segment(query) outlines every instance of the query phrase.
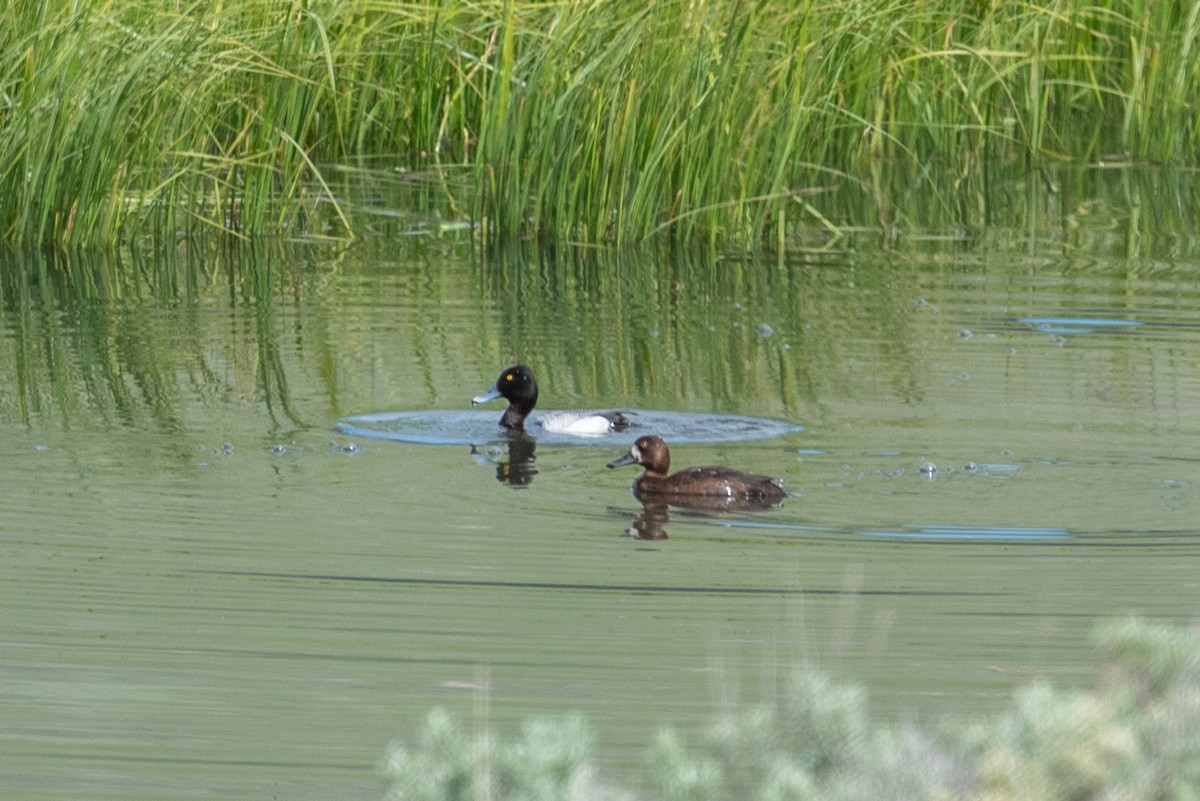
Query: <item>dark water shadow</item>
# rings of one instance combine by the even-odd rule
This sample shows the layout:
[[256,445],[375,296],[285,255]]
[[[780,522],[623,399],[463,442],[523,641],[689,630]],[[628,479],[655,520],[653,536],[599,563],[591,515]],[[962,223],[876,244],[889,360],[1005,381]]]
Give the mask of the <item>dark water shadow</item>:
[[652,594],[714,595],[725,596],[823,596],[946,597],[999,597],[1013,595],[1017,593],[991,591],[896,588],[812,588],[773,586],[767,587],[753,587],[704,584],[666,584],[514,581],[482,579],[456,579],[433,577],[393,576],[322,573],[227,570],[194,570],[196,574],[318,583],[345,583],[438,588],[442,589],[485,588],[504,590],[539,590]]

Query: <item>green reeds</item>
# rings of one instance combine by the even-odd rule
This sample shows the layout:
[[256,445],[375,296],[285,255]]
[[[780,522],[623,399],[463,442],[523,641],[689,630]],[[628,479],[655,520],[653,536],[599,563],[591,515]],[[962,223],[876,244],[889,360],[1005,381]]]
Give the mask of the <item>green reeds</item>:
[[903,222],[895,193],[915,188],[951,208],[961,187],[986,185],[989,165],[1132,158],[1194,165],[1200,152],[1195,111],[1200,97],[1200,11],[1185,4],[1124,0],[1103,4],[902,0],[755,2],[748,0],[591,0],[392,3],[381,0],[228,0],[172,4],[133,0],[56,4],[19,0],[0,12],[0,234],[14,244],[100,245],[207,229],[250,235],[352,236],[357,221],[322,178],[321,165],[380,154],[409,169],[468,167],[474,181],[448,204],[466,210],[487,237],[627,242],[656,238],[743,245],[786,244],[797,224],[837,225],[822,209],[823,194],[835,187],[855,186],[873,201],[881,226]]

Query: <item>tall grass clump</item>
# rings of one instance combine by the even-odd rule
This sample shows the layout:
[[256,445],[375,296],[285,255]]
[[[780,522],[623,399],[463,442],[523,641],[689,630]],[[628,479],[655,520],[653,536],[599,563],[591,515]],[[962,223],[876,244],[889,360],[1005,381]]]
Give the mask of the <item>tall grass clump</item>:
[[1196,11],[1174,4],[1114,3],[1108,9],[1063,2],[1047,4],[871,0],[855,3],[682,2],[553,4],[547,7],[506,4],[494,69],[489,71],[478,157],[484,211],[496,229],[592,239],[639,240],[663,230],[684,239],[775,240],[785,222],[819,216],[819,194],[842,184],[856,185],[875,199],[882,223],[892,222],[896,188],[917,180],[930,186],[929,202],[963,184],[985,184],[989,164],[1033,165],[1049,160],[1095,160],[1109,153],[1194,161],[1200,62],[1191,55],[1199,33]]
[[953,206],[960,191],[982,192],[998,164],[1026,168],[1054,160],[1145,159],[1195,166],[1200,149],[1195,110],[1200,99],[1200,11],[1196,5],[1123,0],[1098,5],[964,0],[803,0],[786,4],[757,0],[494,0],[397,3],[380,0],[227,0],[166,4],[151,0],[105,0],[59,4],[17,0],[0,10],[0,234],[13,244],[101,244],[208,229],[247,234],[350,236],[357,226],[352,212],[325,180],[322,166],[363,156],[383,156],[405,169],[458,170],[472,180],[447,203],[466,212],[488,237],[633,242],[652,237],[730,244],[780,243],[794,224],[815,220],[834,227],[822,212],[823,193],[850,186],[873,202],[880,224],[900,222],[898,195],[920,187],[927,202]]
[[165,4],[143,0],[102,0],[73,4],[16,2],[0,13],[0,175],[0,230],[11,243],[108,244],[139,236],[173,237],[177,232],[211,229],[253,234],[350,234],[350,223],[324,181],[316,162],[341,161],[355,154],[387,153],[409,164],[439,155],[436,140],[459,111],[437,105],[456,61],[440,38],[437,7],[367,2],[273,2],[258,0]]
[[[1107,657],[1092,692],[1070,692],[1039,684],[1017,694],[1012,710],[984,721],[947,721],[936,728],[872,725],[863,691],[837,685],[811,671],[799,670],[776,703],[731,712],[715,723],[700,742],[690,744],[670,728],[661,731],[647,752],[649,797],[667,801],[715,801],[719,799],[835,801],[890,799],[988,801],[1061,801],[1065,799],[1183,800],[1200,797],[1200,635],[1131,620],[1102,626],[1096,637]],[[578,717],[532,724],[517,743],[507,746],[482,729],[468,734],[444,712],[433,712],[415,745],[394,744],[382,769],[390,782],[389,799],[412,801],[635,798],[636,794],[601,784],[593,763],[592,739]]]

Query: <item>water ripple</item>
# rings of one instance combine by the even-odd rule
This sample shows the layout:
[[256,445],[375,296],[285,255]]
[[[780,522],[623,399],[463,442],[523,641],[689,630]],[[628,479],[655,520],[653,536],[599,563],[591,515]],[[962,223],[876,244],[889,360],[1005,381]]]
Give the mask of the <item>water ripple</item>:
[[[634,422],[626,431],[584,436],[548,432],[538,425],[539,418],[556,412],[532,412],[526,425],[527,433],[540,443],[558,445],[571,444],[628,443],[638,436],[651,433],[661,436],[672,444],[735,442],[776,438],[803,430],[802,426],[778,419],[707,413],[695,413],[655,410],[621,410]],[[495,411],[430,410],[426,411],[397,411],[349,416],[338,421],[337,427],[342,433],[366,438],[435,445],[475,445],[506,440],[507,432],[498,426],[499,415]]]

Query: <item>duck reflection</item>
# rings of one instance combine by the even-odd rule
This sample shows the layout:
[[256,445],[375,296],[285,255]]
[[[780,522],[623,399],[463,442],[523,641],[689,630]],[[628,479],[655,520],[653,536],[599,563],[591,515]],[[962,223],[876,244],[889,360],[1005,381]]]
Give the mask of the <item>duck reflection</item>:
[[674,506],[683,516],[698,517],[712,517],[719,513],[753,511],[777,508],[782,504],[777,499],[696,496],[690,497],[671,497],[669,503],[662,496],[634,491],[634,496],[642,503],[643,511],[632,522],[625,532],[626,536],[641,540],[661,540],[669,538],[665,526],[670,520],[669,507]]
[[536,441],[522,431],[510,431],[507,436],[505,446],[500,446],[499,453],[491,453],[482,450],[477,446],[471,445],[471,454],[495,462],[497,480],[502,484],[515,488],[520,488],[529,486],[537,472],[535,465],[536,457],[535,453]]
[[635,518],[625,532],[626,536],[641,540],[663,540],[668,538],[665,526],[669,521],[668,505],[661,501],[643,501],[643,512]]

